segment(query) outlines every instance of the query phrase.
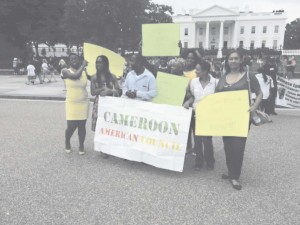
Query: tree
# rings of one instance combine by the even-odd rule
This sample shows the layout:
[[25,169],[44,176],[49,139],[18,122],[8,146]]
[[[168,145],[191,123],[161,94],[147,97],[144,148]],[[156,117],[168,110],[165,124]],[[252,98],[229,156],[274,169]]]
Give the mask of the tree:
[[297,19],[286,25],[285,37],[284,42],[284,49],[300,49],[300,18]]
[[171,22],[171,15],[173,12],[171,7],[162,5],[154,4],[148,0],[67,0],[65,7],[65,11],[62,22],[62,26],[66,35],[66,39],[70,40],[72,44],[78,45],[85,41],[100,45],[115,50],[118,48],[137,49],[139,43],[141,39],[141,24],[146,23]]
[[59,25],[61,16],[63,13],[63,7],[65,0],[53,0],[49,1],[39,0],[0,0],[0,20],[1,22],[0,27],[7,39],[15,45],[24,50],[29,45],[34,44],[37,53],[38,43],[44,43],[50,46],[60,41],[62,41],[63,35]]

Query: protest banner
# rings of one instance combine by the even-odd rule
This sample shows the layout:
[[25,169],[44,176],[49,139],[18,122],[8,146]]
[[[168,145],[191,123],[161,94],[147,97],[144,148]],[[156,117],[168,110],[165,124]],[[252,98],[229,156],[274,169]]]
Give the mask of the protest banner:
[[165,104],[178,106],[182,106],[184,98],[186,93],[186,89],[188,85],[189,81],[189,79],[185,77],[173,75],[168,73],[158,72],[157,77],[157,88],[158,92],[156,97],[152,100],[152,102],[161,104]]
[[94,145],[95,151],[100,151],[111,155],[130,160],[147,163],[156,167],[175,171],[182,172],[183,168],[188,134],[191,116],[191,111],[182,107],[172,106],[123,98],[105,97],[99,97],[98,117],[94,140]]
[[179,56],[180,52],[180,48],[179,48],[178,44],[180,40],[180,24],[175,24],[170,23],[166,24],[142,24],[142,56]]
[[248,90],[241,90],[243,91],[238,91],[222,92],[209,95],[204,98],[200,101],[196,107],[196,135],[205,136],[231,136],[246,137],[248,136],[249,122],[249,109]]
[[288,80],[281,77],[277,77],[278,95],[277,93],[276,105],[290,108],[300,108],[300,83],[298,84],[297,84],[292,80]]
[[122,76],[123,75],[123,71],[125,64],[125,60],[123,57],[116,53],[110,50],[97,45],[92,44],[88,43],[84,43],[83,49],[84,51],[84,57],[86,61],[88,61],[87,71],[89,75],[92,75],[96,73],[96,65],[95,67],[96,58],[101,55],[105,55],[108,58],[110,66],[110,72],[118,77]]

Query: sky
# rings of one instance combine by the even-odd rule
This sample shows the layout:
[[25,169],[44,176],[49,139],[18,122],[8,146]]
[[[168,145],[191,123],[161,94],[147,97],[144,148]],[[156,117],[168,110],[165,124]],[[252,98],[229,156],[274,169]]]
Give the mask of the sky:
[[237,7],[239,8],[239,11],[245,11],[245,7],[249,9],[249,11],[258,12],[271,12],[274,10],[278,10],[282,9],[286,12],[288,17],[287,22],[290,22],[300,17],[299,9],[300,9],[300,0],[213,0],[209,1],[201,0],[152,0],[152,2],[159,4],[163,4],[172,6],[174,13],[177,14],[185,12],[188,13],[190,9],[205,9],[211,6],[216,4],[226,8]]

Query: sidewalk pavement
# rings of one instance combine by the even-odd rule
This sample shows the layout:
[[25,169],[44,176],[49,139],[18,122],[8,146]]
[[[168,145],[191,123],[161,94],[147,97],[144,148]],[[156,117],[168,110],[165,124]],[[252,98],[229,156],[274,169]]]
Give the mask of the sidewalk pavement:
[[[45,100],[56,100],[63,101],[65,100],[66,92],[64,89],[64,85],[63,81],[59,76],[55,75],[56,81],[48,83],[46,82],[41,85],[37,77],[34,85],[26,85],[27,79],[27,75],[0,75],[0,98],[22,99]],[[90,94],[90,82],[88,82],[87,90],[91,99],[94,99]]]
[[[66,92],[64,89],[64,85],[63,81],[59,75],[55,75],[56,81],[48,83],[46,82],[40,85],[38,78],[36,80],[35,85],[26,85],[27,79],[27,75],[0,75],[0,98],[22,99],[43,100],[56,100],[63,101],[65,100]],[[87,88],[89,96],[91,100],[95,97],[90,96],[90,82],[88,82]],[[300,79],[293,79],[292,82],[300,85]]]

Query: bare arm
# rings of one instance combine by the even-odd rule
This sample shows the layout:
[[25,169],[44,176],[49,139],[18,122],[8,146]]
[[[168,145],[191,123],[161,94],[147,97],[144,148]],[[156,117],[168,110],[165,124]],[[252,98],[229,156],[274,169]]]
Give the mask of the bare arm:
[[263,97],[263,94],[261,90],[257,93],[256,94],[256,98],[255,102],[251,105],[249,111],[251,112],[257,109],[261,102]]
[[121,91],[117,77],[115,75],[111,75],[113,76],[113,82],[114,88],[113,92],[114,91],[113,95],[119,97],[121,94],[122,96],[122,91]]
[[64,79],[68,79],[75,80],[80,78],[82,74],[83,71],[87,65],[87,61],[84,60],[82,64],[78,70],[74,73],[72,73],[67,69],[66,68],[62,70],[62,78]]
[[192,93],[191,94],[190,86],[190,82],[188,86],[186,89],[186,100],[183,105],[183,107],[187,109],[192,105],[194,101],[194,97]]
[[89,75],[86,68],[85,66],[84,71],[86,75],[88,80],[91,81],[92,77],[92,75]]

